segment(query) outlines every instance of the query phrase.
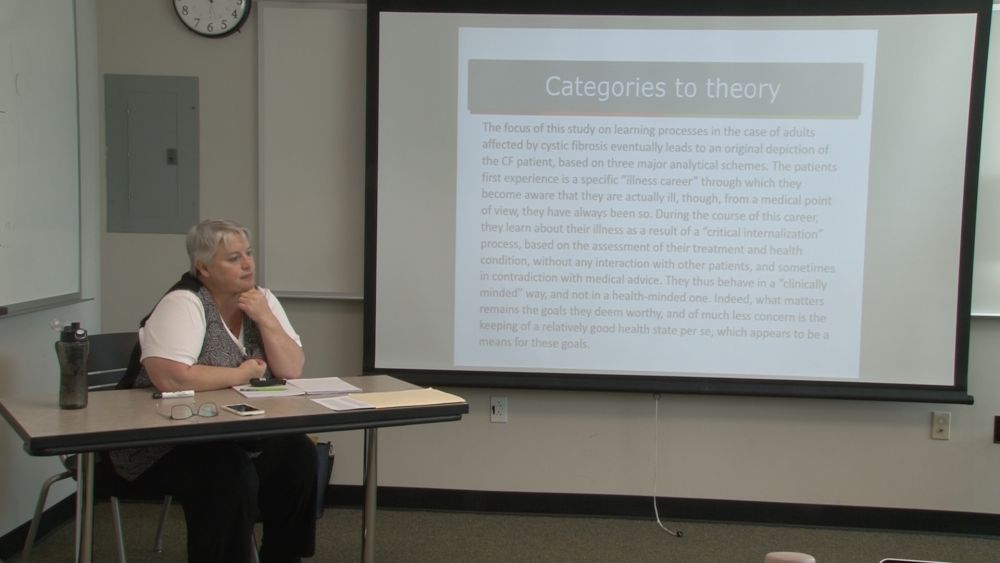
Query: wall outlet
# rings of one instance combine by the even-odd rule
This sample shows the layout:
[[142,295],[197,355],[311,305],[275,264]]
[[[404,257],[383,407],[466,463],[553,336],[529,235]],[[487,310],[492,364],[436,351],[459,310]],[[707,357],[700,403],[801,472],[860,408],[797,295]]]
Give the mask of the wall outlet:
[[950,440],[950,431],[951,413],[946,411],[932,411],[931,439],[946,440]]
[[506,396],[492,396],[490,399],[490,422],[495,423],[506,423],[508,420],[508,404]]

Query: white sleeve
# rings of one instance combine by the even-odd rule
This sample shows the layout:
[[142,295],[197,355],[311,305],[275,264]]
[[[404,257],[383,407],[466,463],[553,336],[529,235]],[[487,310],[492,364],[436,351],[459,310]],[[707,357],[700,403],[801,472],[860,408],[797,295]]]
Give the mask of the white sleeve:
[[286,333],[302,348],[300,336],[296,333],[289,320],[281,304],[271,291],[264,288],[260,288],[267,300],[269,307]]
[[139,336],[142,352],[142,361],[149,357],[158,357],[176,361],[189,366],[196,363],[202,349],[206,328],[204,307],[196,294],[187,290],[175,290],[165,295],[157,305],[144,326],[139,329]]

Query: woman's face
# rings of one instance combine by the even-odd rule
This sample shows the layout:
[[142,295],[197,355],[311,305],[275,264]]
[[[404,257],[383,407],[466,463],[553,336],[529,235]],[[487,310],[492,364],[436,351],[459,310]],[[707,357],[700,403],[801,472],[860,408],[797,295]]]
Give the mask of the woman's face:
[[199,278],[209,289],[212,293],[237,294],[255,288],[255,263],[248,240],[240,234],[230,234],[223,237],[209,263],[202,263],[198,265]]

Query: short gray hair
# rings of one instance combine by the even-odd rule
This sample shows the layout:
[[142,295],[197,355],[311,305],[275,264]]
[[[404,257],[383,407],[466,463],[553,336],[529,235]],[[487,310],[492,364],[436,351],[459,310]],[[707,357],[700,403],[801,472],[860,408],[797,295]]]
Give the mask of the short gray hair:
[[242,235],[249,243],[251,236],[247,228],[233,221],[220,219],[207,219],[195,225],[189,230],[186,241],[186,247],[190,262],[190,275],[197,277],[196,261],[200,261],[206,264],[210,262],[221,242],[234,235]]

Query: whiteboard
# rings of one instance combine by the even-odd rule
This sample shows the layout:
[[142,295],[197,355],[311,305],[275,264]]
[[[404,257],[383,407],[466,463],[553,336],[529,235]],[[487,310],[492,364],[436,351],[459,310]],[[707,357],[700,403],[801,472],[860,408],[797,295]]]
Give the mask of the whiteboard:
[[10,314],[77,300],[80,294],[80,190],[76,58],[75,8],[73,0],[4,0],[0,5],[0,307]]
[[363,293],[365,131],[365,38],[366,12],[363,4],[266,2],[258,3],[259,57],[259,256],[261,283],[280,296],[360,299]]

